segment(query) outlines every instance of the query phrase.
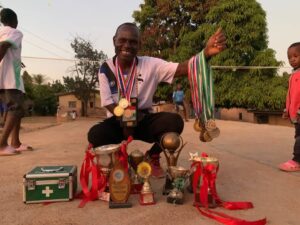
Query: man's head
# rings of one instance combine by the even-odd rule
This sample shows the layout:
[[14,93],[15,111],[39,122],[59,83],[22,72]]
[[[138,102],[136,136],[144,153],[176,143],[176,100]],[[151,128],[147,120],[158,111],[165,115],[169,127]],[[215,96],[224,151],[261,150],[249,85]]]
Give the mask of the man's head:
[[16,13],[12,10],[8,8],[3,8],[0,13],[0,18],[1,24],[2,22],[5,26],[9,26],[13,28],[16,28],[18,24],[18,21]]
[[290,65],[294,68],[292,69],[296,69],[300,68],[300,42],[295,42],[297,43],[293,43],[288,49],[287,56],[288,54],[288,58]]
[[115,52],[118,57],[119,60],[128,63],[132,62],[132,61],[136,56],[139,49],[140,39],[140,35],[138,27],[133,23],[123,23],[117,28],[114,38],[113,36],[113,41],[115,48]]
[[179,82],[176,86],[177,90],[181,90],[182,88],[182,86]]

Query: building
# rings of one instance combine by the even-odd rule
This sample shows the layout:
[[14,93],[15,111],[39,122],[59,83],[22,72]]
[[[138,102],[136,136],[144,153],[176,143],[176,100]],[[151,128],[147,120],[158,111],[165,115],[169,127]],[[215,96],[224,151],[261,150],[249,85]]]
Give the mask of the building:
[[[81,116],[82,114],[82,109],[83,105],[82,101],[77,98],[74,93],[75,92],[71,92],[67,93],[62,93],[58,94],[58,111],[57,113],[59,117],[71,117],[71,113],[75,111],[77,116]],[[101,107],[101,103],[99,91],[95,90],[96,91],[93,91],[88,102],[87,111],[87,116],[92,117],[105,117],[106,115],[106,111],[105,109]]]

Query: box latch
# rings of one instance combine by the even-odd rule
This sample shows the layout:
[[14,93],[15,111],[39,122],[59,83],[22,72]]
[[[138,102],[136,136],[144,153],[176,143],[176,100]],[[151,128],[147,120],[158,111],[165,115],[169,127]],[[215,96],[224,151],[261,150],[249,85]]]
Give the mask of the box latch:
[[35,180],[27,180],[26,183],[28,190],[35,190],[36,183]]
[[67,179],[59,179],[58,184],[58,189],[64,189],[68,181]]

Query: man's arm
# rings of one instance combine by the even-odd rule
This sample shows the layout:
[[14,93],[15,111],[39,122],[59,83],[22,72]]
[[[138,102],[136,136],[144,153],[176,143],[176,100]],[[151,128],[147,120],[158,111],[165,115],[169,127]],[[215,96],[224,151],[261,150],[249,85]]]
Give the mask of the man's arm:
[[[218,54],[223,51],[226,47],[226,38],[224,34],[223,33],[221,28],[219,28],[209,39],[204,50],[204,54],[207,60],[213,56]],[[186,60],[178,65],[177,69],[174,76],[176,77],[180,76],[184,76],[188,74],[188,64],[189,60]]]
[[2,42],[0,44],[0,62],[1,62],[7,51],[7,49],[11,47],[11,43],[10,43],[6,41]]

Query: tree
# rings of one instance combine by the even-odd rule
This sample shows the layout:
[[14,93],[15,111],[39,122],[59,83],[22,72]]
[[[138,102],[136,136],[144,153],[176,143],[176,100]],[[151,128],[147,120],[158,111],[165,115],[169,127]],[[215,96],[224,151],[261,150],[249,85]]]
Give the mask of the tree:
[[81,111],[82,116],[87,116],[87,110],[88,100],[89,100],[93,90],[95,90],[98,79],[97,75],[98,73],[99,65],[108,57],[104,53],[93,48],[92,43],[80,37],[76,37],[71,44],[71,46],[75,53],[75,58],[79,61],[76,61],[74,67],[71,71],[71,76],[62,77],[64,82],[66,90],[70,92],[74,92],[75,96],[82,102],[82,113]]
[[[227,49],[222,53],[211,59],[210,65],[235,66],[279,66],[283,62],[278,62],[275,57],[275,51],[268,48],[266,21],[266,16],[264,11],[259,4],[254,0],[227,0],[195,1],[191,0],[183,1],[177,0],[173,1],[161,0],[145,0],[145,4],[141,4],[141,10],[133,12],[133,16],[141,28],[142,44],[141,54],[147,54],[174,61],[183,61],[202,50],[205,46],[206,40],[221,26],[227,38]],[[229,70],[214,70],[216,105],[222,107],[248,107],[253,106],[259,109],[270,106],[279,107],[278,104],[271,104],[270,96],[259,96],[264,91],[258,86],[266,87],[281,78],[276,77],[277,69],[261,70]],[[182,83],[186,84],[188,80],[184,79]],[[278,99],[278,92],[274,97],[274,99]],[[254,102],[254,96],[258,97]],[[171,86],[168,90],[172,91]],[[282,94],[281,99],[285,98]]]

